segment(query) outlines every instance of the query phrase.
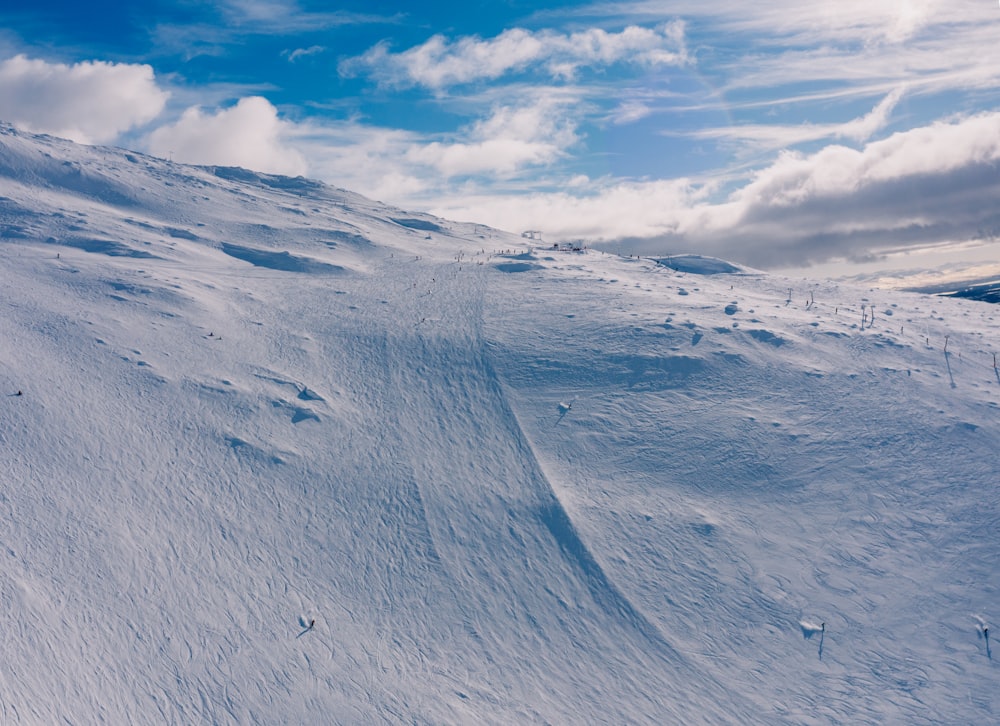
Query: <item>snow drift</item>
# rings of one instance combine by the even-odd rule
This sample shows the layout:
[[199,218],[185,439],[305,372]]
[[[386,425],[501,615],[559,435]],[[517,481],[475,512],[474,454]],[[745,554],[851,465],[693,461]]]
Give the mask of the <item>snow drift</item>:
[[510,234],[398,210],[319,183],[230,169],[188,167],[116,149],[85,147],[4,127],[0,129],[0,473],[1,718],[6,723],[56,722],[467,723],[988,723],[1000,708],[987,629],[996,604],[998,404],[996,309],[983,303],[771,277],[698,256],[675,256],[673,267],[648,260],[534,248]]

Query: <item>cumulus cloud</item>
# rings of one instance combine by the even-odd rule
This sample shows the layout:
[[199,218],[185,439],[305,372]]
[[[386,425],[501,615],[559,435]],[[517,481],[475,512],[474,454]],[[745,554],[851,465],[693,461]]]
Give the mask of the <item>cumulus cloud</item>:
[[150,135],[147,148],[154,154],[188,163],[239,166],[262,172],[292,175],[305,175],[309,168],[303,156],[287,142],[286,136],[294,132],[291,125],[279,119],[275,107],[264,98],[255,96],[241,99],[235,106],[207,113],[197,106],[187,109],[176,123],[159,128]]
[[811,155],[785,153],[771,166],[758,174],[754,180],[733,197],[749,206],[784,207],[800,203],[808,199],[841,197],[848,194],[860,194],[879,185],[897,183],[903,180],[919,178],[947,180],[957,171],[984,164],[993,164],[1000,160],[1000,113],[986,113],[950,123],[942,122],[894,134],[883,140],[872,142],[860,150],[833,145]]
[[151,121],[163,110],[169,95],[157,86],[152,67],[146,65],[124,64],[96,61],[88,61],[71,64],[53,63],[18,55],[0,62],[0,104],[5,120],[32,132],[47,133],[83,143],[107,143],[116,139],[119,134]]
[[832,144],[813,154],[785,152],[724,199],[714,199],[715,186],[690,180],[608,183],[579,196],[561,192],[515,197],[454,199],[434,209],[443,216],[487,222],[508,229],[541,229],[552,240],[583,238],[633,252],[657,254],[685,251],[703,252],[763,268],[814,263],[831,259],[869,256],[887,248],[898,249],[973,238],[1000,229],[1000,213],[994,203],[1000,192],[1000,113],[986,113],[897,133],[857,149]]
[[513,231],[528,229],[542,230],[546,238],[555,241],[583,239],[592,242],[612,242],[623,239],[650,239],[673,233],[682,222],[684,216],[708,191],[686,179],[584,185],[577,178],[574,193],[564,191],[521,195],[487,195],[453,198],[435,207],[432,213],[448,218],[478,222]]
[[343,75],[353,75],[368,71],[383,84],[401,86],[421,86],[438,89],[479,80],[494,80],[508,74],[540,68],[552,78],[571,78],[583,67],[601,67],[623,62],[652,66],[683,64],[686,60],[683,23],[673,22],[653,29],[632,25],[617,33],[595,28],[569,34],[546,30],[534,32],[519,28],[507,29],[495,38],[464,37],[452,42],[438,34],[420,45],[399,53],[392,53],[387,43],[378,44],[361,56],[341,62],[340,71]]
[[675,241],[705,245],[726,256],[752,257],[757,266],[810,263],[840,257],[865,256],[886,247],[901,247],[967,239],[986,229],[996,229],[1000,216],[991,200],[1000,194],[1000,178],[996,173],[1000,158],[1000,113],[988,113],[950,122],[942,122],[895,134],[857,150],[833,144],[811,155],[786,152],[716,209],[711,205],[694,209],[678,229]]
[[407,159],[412,162],[431,166],[446,177],[487,173],[508,176],[525,167],[551,163],[563,155],[565,150],[578,140],[574,124],[561,113],[562,102],[550,99],[519,107],[502,106],[495,109],[490,117],[477,122],[463,133],[465,140],[448,143],[434,142],[411,147],[407,153]]
[[378,200],[384,200],[397,204],[409,205],[421,197],[439,190],[440,180],[424,166],[416,166],[406,160],[407,154],[416,146],[426,142],[417,133],[402,130],[376,127],[352,120],[319,123],[315,121],[299,124],[289,134],[288,142],[292,143],[306,155],[309,161],[310,173],[331,183]]
[[520,186],[541,168],[549,168],[564,160],[580,140],[574,115],[580,100],[572,93],[539,93],[535,98],[514,104],[496,104],[481,118],[444,136],[368,125],[358,119],[332,122],[311,121],[297,125],[286,137],[309,158],[310,171],[318,177],[377,199],[408,207],[425,209],[431,201],[457,188],[488,187],[504,184],[511,188]]

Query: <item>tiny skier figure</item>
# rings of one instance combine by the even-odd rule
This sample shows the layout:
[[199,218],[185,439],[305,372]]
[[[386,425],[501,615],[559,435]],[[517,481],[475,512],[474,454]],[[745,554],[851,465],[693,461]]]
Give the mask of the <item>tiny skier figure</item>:
[[311,619],[308,628],[310,630],[314,628],[316,620],[315,619]]

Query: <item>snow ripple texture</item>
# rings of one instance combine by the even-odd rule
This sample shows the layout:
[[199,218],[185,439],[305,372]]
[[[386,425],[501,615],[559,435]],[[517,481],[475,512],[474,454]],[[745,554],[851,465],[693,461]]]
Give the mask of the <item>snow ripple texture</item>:
[[323,184],[239,170],[189,167],[115,149],[85,147],[0,126],[0,558],[0,720],[4,723],[873,723],[993,723],[1000,715],[989,629],[996,606],[1000,377],[992,360],[1000,335],[991,305],[819,281],[788,280],[695,255],[640,259],[550,245],[484,227],[398,210]]

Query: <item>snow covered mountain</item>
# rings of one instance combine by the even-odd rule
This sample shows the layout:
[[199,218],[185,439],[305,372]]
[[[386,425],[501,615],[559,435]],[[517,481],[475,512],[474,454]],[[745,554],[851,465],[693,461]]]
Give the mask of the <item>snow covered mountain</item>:
[[654,260],[555,249],[489,228],[407,213],[319,183],[225,168],[202,168],[0,128],[0,619],[0,720],[4,723],[835,723],[982,724],[1000,721],[1000,688],[988,637],[998,593],[1000,404],[998,309],[986,303],[775,277],[693,255]]

